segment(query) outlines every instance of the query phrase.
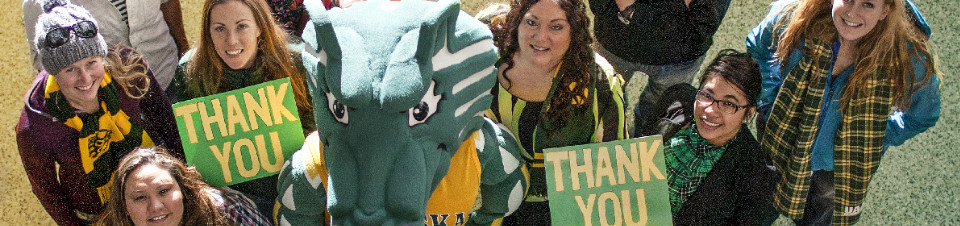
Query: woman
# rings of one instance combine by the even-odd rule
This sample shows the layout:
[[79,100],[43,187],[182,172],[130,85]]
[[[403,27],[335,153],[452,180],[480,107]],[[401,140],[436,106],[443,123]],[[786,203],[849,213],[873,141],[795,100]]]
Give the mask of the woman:
[[763,76],[763,91],[759,100],[762,118],[769,117],[761,142],[763,149],[769,153],[779,173],[774,203],[780,213],[802,224],[852,224],[858,220],[866,189],[887,146],[898,145],[935,125],[939,117],[940,96],[934,62],[927,45],[930,30],[923,18],[912,4],[904,0],[798,0],[775,2],[770,14],[748,35],[747,43],[749,51],[760,65]]
[[263,1],[247,0],[211,0],[204,3],[201,33],[201,40],[197,48],[189,52],[182,61],[175,76],[173,87],[168,93],[176,94],[170,99],[185,100],[215,94],[286,77],[290,78],[299,114],[305,133],[314,129],[311,101],[306,89],[305,79],[306,73],[300,60],[299,53],[304,44],[297,38],[289,38],[286,34],[274,21],[267,6]]
[[[183,24],[180,0],[50,0],[22,0],[23,21],[28,43],[32,43],[35,39],[37,18],[42,12],[42,6],[44,2],[55,1],[68,1],[89,11],[98,22],[99,31],[107,43],[129,46],[144,56],[145,61],[150,62],[150,68],[154,73],[160,87],[165,90],[171,82],[180,57],[190,49]],[[41,61],[36,45],[30,45],[29,52],[37,71],[43,70]]]
[[[682,90],[694,95],[692,100],[679,95],[664,96],[658,104],[683,107],[675,108],[657,107],[670,110],[659,111],[661,120],[653,119],[647,124],[661,126],[670,136],[665,138],[665,158],[673,223],[677,225],[763,225],[774,212],[769,205],[774,173],[766,164],[767,158],[760,150],[759,144],[748,129],[746,123],[756,112],[755,102],[760,90],[761,79],[757,64],[746,54],[731,49],[721,50],[718,55],[706,68],[700,79],[699,90],[686,84],[676,85],[668,89],[668,93],[674,90]],[[692,118],[684,115],[692,109]],[[662,120],[679,123],[655,123]]]
[[[202,17],[201,40],[196,49],[190,51],[182,62],[175,76],[173,87],[168,92],[176,95],[170,99],[185,100],[220,93],[289,76],[304,133],[315,130],[311,102],[305,86],[305,70],[300,62],[299,52],[304,47],[302,42],[288,43],[287,35],[274,21],[265,2],[261,0],[210,0],[205,2]],[[276,177],[267,177],[230,186],[234,189],[241,192],[254,201],[263,213],[272,213],[275,196]]]
[[505,224],[550,224],[542,150],[548,148],[624,139],[627,135],[624,122],[622,91],[622,79],[615,74],[610,66],[588,46],[593,42],[588,31],[588,22],[583,2],[579,0],[522,0],[513,3],[506,19],[504,24],[490,24],[496,36],[503,37],[504,44],[500,46],[501,59],[498,63],[498,85],[493,89],[494,101],[488,116],[504,124],[520,141],[531,174],[529,191],[525,201],[513,215],[505,220]]
[[160,148],[140,148],[125,156],[121,161],[114,176],[117,181],[113,185],[111,196],[115,199],[110,203],[97,224],[102,225],[223,225],[271,225],[267,218],[258,213],[254,204],[241,194],[233,190],[213,188],[205,183],[199,173],[192,167],[187,167],[181,160],[173,158]]
[[35,194],[49,214],[59,225],[75,225],[93,223],[110,197],[111,175],[120,157],[137,147],[159,145],[172,148],[169,152],[178,158],[184,158],[171,106],[141,55],[127,47],[108,48],[99,30],[99,24],[84,8],[61,1],[52,1],[44,6],[44,11],[37,20],[36,45],[45,70],[40,72],[25,97],[23,110],[16,128],[17,144],[24,167]]

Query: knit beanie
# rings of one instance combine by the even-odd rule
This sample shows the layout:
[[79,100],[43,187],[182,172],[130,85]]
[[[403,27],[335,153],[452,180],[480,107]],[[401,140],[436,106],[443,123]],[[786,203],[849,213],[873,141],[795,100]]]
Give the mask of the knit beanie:
[[[36,28],[35,42],[44,68],[48,73],[56,75],[62,69],[78,61],[91,56],[101,56],[105,57],[107,52],[107,45],[99,31],[99,26],[97,22],[88,11],[81,7],[70,3],[68,0],[45,0],[42,4],[43,13],[38,17]],[[65,28],[72,28],[65,37],[66,42],[58,46],[52,46],[48,41],[47,34],[56,29]],[[96,31],[93,37],[85,38],[80,36],[79,27],[78,23],[85,21],[92,22]]]

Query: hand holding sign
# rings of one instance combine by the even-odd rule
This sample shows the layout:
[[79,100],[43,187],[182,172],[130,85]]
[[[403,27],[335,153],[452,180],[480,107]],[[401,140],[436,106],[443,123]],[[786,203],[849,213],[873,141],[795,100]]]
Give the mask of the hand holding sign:
[[173,106],[188,165],[195,166],[208,184],[219,186],[235,184],[275,174],[279,172],[285,160],[302,145],[304,138],[300,121],[290,85],[289,78],[283,78],[236,90],[177,103]]
[[665,167],[660,135],[640,138],[566,147],[544,149],[544,157],[552,222],[564,224],[601,225],[672,225],[668,186],[665,175]]

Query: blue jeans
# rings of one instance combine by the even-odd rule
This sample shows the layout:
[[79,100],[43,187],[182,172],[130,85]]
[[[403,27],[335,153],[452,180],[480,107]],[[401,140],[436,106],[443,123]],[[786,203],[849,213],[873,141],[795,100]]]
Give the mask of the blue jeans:
[[[689,83],[692,81],[704,59],[703,55],[693,60],[665,65],[647,65],[628,61],[617,56],[606,50],[603,46],[598,44],[597,52],[605,58],[614,68],[619,73],[624,76],[625,80],[629,83],[633,77],[642,77],[638,75],[642,73],[648,76],[647,84],[640,96],[639,101],[634,110],[635,115],[634,120],[635,130],[632,135],[638,135],[643,124],[652,113],[653,106],[667,88],[678,83]],[[627,91],[625,87],[624,92],[624,99],[627,100]]]

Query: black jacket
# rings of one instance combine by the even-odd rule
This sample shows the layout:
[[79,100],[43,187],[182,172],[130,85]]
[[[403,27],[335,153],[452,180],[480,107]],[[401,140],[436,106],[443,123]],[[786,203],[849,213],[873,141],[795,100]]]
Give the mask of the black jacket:
[[[673,216],[674,225],[769,225],[778,214],[772,205],[772,197],[774,186],[775,172],[769,159],[761,150],[759,143],[744,124],[713,168],[694,193],[690,195],[682,206],[680,212]],[[670,86],[654,108],[654,116],[644,126],[644,136],[664,133],[664,143],[668,143],[670,137],[683,127],[694,122],[693,111],[696,89],[686,83]]]
[[695,191],[682,206],[680,212],[673,217],[674,225],[765,225],[768,217],[776,216],[776,212],[772,205],[772,192],[774,188],[774,171],[772,167],[767,167],[769,160],[761,151],[759,144],[751,134],[748,128],[744,125],[730,144],[711,171]]
[[727,0],[693,0],[688,8],[681,0],[639,0],[627,8],[633,8],[634,12],[627,25],[618,18],[619,9],[614,0],[589,0],[590,9],[594,14],[594,31],[598,42],[607,50],[619,57],[632,62],[650,65],[661,65],[674,64],[693,60],[705,54],[712,44],[712,37],[716,32],[724,16],[731,1]]

